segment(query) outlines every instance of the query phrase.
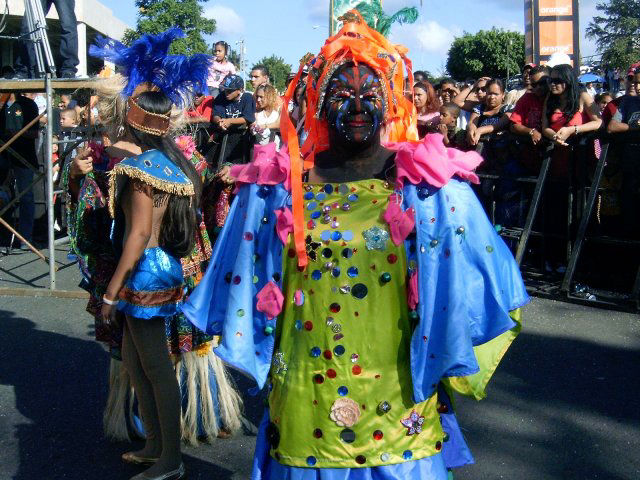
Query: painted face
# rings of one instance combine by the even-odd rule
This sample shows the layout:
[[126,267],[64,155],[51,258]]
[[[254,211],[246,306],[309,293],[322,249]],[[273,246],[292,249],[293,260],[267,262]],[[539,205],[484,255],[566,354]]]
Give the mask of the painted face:
[[383,96],[381,82],[373,70],[365,65],[346,64],[336,71],[330,81],[327,90],[325,109],[330,129],[342,143],[351,145],[371,143],[376,137],[380,130],[384,115]]

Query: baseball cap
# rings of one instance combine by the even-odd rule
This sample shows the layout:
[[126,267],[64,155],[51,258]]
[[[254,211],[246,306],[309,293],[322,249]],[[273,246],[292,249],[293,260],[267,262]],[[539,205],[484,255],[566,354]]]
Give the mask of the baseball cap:
[[627,76],[631,76],[635,75],[635,73],[636,69],[640,68],[640,62],[636,62],[630,66],[628,72],[627,71]]
[[523,66],[523,71],[527,69],[531,69],[536,67],[536,64],[534,63],[528,63]]
[[220,90],[226,90],[230,91],[244,89],[244,82],[240,76],[236,75],[227,75],[220,86]]
[[552,68],[559,65],[571,65],[571,59],[566,53],[556,52],[552,54],[547,63],[548,66]]

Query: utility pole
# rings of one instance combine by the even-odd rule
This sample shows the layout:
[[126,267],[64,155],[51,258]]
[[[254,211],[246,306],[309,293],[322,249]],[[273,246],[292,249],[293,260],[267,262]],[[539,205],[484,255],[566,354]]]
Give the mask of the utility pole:
[[510,66],[510,48],[512,45],[512,39],[510,38],[508,42],[507,49],[507,75],[505,89],[507,91],[509,90]]
[[334,25],[333,20],[334,4],[334,0],[330,0],[329,5],[329,35],[330,37],[334,35]]
[[237,40],[236,45],[239,45],[240,51],[240,75],[244,82],[245,80],[246,82],[245,75],[245,56],[246,52],[245,45],[245,41],[246,40],[242,39],[238,41]]

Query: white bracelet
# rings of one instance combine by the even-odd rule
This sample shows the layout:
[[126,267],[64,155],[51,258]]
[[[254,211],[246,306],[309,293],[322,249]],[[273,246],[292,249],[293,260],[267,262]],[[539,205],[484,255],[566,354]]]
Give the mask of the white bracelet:
[[116,300],[109,300],[104,294],[102,298],[103,303],[104,303],[108,305],[112,305],[111,306],[116,304],[119,302]]

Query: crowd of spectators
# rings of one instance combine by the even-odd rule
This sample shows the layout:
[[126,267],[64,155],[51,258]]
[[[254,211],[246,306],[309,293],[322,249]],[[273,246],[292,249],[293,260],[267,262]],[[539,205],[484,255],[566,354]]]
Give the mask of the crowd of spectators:
[[[446,146],[467,150],[477,149],[486,160],[478,171],[494,176],[478,188],[478,194],[488,209],[493,208],[494,222],[521,227],[526,212],[525,188],[511,180],[525,176],[536,177],[548,146],[553,145],[551,166],[542,209],[546,221],[540,227],[556,234],[567,228],[567,185],[577,166],[586,170],[588,179],[601,152],[602,132],[624,135],[640,128],[640,63],[632,65],[621,84],[607,71],[607,85],[581,84],[571,65],[550,63],[546,65],[523,65],[520,84],[508,90],[503,79],[486,77],[459,82],[451,78],[443,78],[433,84],[425,71],[414,71],[414,83],[407,91],[416,106],[418,131],[421,138],[430,133],[440,133]],[[217,172],[216,180],[231,183],[230,165],[249,162],[253,146],[273,143],[280,149],[280,121],[282,113],[289,115],[301,141],[305,138],[304,122],[306,107],[303,80],[296,85],[291,102],[285,107],[265,65],[254,65],[246,83],[229,59],[229,44],[221,40],[212,46],[213,60],[206,91],[198,93],[186,115],[198,149]],[[616,192],[603,193],[602,214],[619,213],[622,235],[638,237],[640,222],[638,213],[640,182],[640,144],[630,136],[614,153],[609,163],[618,165],[619,181],[604,183]],[[83,90],[72,95],[61,94],[54,114],[56,140],[80,138],[82,128],[100,122],[96,106],[97,99]],[[0,181],[10,175],[19,191],[25,190],[32,183],[36,157],[38,130],[48,121],[45,115],[12,148],[27,160],[28,166],[6,152],[0,159]],[[44,98],[37,94],[16,94],[5,101],[0,112],[0,128],[4,142],[46,109]],[[33,238],[33,195],[27,193],[20,202],[19,231],[27,239]],[[551,269],[562,269],[567,257],[559,250],[557,255],[548,255]],[[62,145],[52,161],[66,158],[70,152]],[[512,179],[500,183],[495,177]]]

